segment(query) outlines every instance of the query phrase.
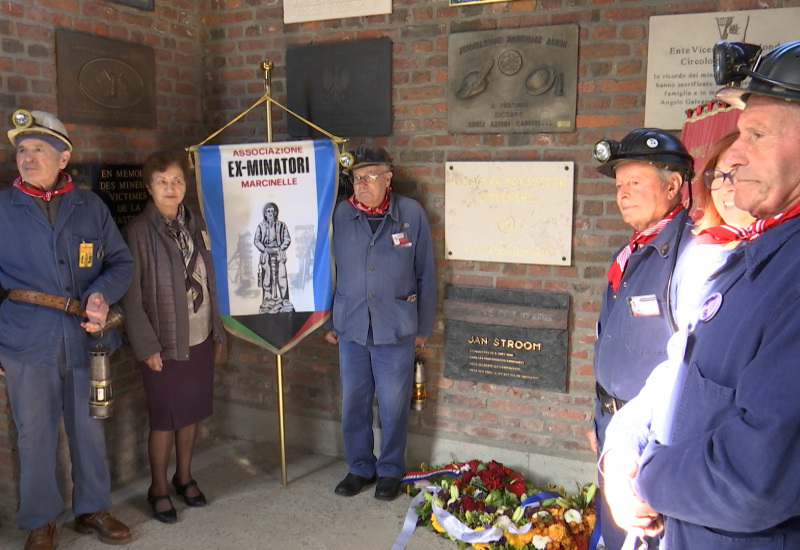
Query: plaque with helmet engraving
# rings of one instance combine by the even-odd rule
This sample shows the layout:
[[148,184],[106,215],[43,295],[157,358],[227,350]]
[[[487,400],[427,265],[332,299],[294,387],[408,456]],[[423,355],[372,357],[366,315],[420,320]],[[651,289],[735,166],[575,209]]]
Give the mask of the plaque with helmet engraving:
[[578,25],[567,25],[496,31],[480,31],[450,35],[447,95],[448,115],[448,130],[452,133],[519,133],[570,132],[575,130],[578,53]]

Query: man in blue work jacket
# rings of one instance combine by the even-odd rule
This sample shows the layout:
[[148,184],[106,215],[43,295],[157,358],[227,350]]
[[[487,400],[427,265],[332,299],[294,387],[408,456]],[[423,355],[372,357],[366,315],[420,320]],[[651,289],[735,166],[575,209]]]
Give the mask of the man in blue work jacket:
[[[620,141],[602,140],[595,145],[595,158],[603,163],[597,170],[604,175],[615,178],[617,203],[624,221],[635,230],[627,244],[618,251],[608,271],[608,285],[604,295],[597,327],[597,340],[594,347],[594,370],[597,398],[595,411],[593,448],[602,450],[606,428],[616,410],[638,394],[651,371],[666,358],[666,344],[673,331],[668,288],[681,240],[691,238],[687,233],[692,225],[681,203],[681,188],[693,175],[693,160],[680,140],[660,129],[644,128],[632,131]],[[605,503],[600,502],[600,526],[607,550],[620,550],[626,533],[615,524]]]
[[686,373],[675,394],[669,441],[650,440],[638,462],[627,453],[610,450],[603,462],[613,515],[629,532],[652,534],[663,528],[662,548],[755,549],[800,548],[800,373],[800,140],[800,40],[777,47],[762,57],[758,46],[719,42],[714,49],[715,77],[719,85],[751,78],[747,88],[723,88],[717,96],[744,109],[737,122],[740,136],[727,152],[737,207],[747,211],[758,220],[730,238],[745,241],[746,246],[739,246],[715,276],[711,292],[687,338],[681,367]]
[[0,192],[0,285],[10,293],[0,306],[0,361],[5,371],[10,405],[17,429],[20,469],[19,511],[16,518],[20,527],[31,531],[24,548],[42,550],[56,547],[56,520],[65,505],[56,480],[56,466],[59,424],[62,417],[69,444],[73,485],[72,502],[76,530],[82,533],[94,532],[103,543],[122,544],[131,541],[131,531],[111,514],[110,475],[104,456],[105,445],[102,421],[90,416],[89,348],[99,344],[113,351],[121,342],[115,329],[103,331],[99,342],[88,334],[99,331],[106,322],[109,305],[119,300],[132,280],[133,259],[104,202],[95,193],[76,187],[65,170],[73,147],[64,125],[50,112],[20,110],[13,114],[14,128],[7,133],[16,151],[16,163],[20,174],[9,189]]
[[[415,350],[423,348],[432,332],[436,303],[436,281],[431,231],[423,208],[414,200],[395,194],[391,189],[392,171],[391,158],[384,148],[364,145],[354,152],[354,162],[350,168],[354,192],[348,199],[338,204],[333,217],[332,251],[336,266],[337,278],[333,309],[333,330],[325,333],[326,342],[339,345],[340,372],[342,391],[342,426],[346,459],[350,472],[336,487],[335,494],[352,497],[377,479],[374,498],[391,501],[398,495],[400,481],[405,472],[404,457],[407,439]],[[379,458],[373,454],[373,399],[377,396],[382,435]]]

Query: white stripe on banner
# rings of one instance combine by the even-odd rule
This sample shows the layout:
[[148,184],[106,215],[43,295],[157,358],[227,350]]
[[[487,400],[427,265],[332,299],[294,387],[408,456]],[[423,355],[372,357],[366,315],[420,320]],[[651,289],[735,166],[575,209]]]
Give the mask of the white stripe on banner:
[[331,309],[333,288],[333,264],[331,260],[329,230],[338,181],[337,149],[331,140],[304,141],[208,146],[198,147],[202,203],[211,241],[211,249],[216,271],[219,303],[222,315],[241,316],[269,313],[322,311]]

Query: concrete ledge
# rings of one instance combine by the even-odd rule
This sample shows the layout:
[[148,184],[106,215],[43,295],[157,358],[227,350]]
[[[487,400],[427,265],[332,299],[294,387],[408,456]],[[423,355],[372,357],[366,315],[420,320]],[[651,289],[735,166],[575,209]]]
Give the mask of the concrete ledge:
[[[567,491],[575,492],[577,482],[581,485],[597,479],[595,462],[504,448],[477,443],[411,433],[406,452],[406,467],[412,470],[418,468],[420,464],[439,465],[457,460],[464,461],[472,459],[495,460],[522,472],[530,482],[539,485],[550,483],[564,486]],[[217,401],[209,428],[214,433],[247,441],[279,443],[278,412],[254,408],[240,404]],[[344,451],[340,422],[330,420],[286,414],[284,420],[286,447],[303,450],[343,459]],[[381,434],[380,429],[375,429],[376,453]]]

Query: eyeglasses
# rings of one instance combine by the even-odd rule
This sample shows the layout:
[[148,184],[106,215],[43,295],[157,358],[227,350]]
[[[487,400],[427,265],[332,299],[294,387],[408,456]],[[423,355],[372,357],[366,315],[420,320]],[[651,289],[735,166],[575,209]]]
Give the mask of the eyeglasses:
[[702,175],[704,183],[709,190],[719,190],[724,184],[725,180],[728,180],[732,187],[735,185],[735,174],[738,168],[734,168],[727,173],[716,169],[711,169],[704,171]]
[[387,170],[378,174],[354,175],[353,178],[353,184],[364,183],[372,183],[376,182],[379,177],[391,171]]

